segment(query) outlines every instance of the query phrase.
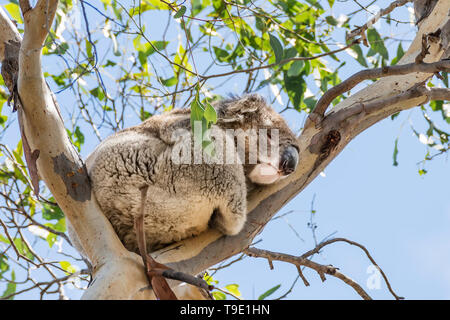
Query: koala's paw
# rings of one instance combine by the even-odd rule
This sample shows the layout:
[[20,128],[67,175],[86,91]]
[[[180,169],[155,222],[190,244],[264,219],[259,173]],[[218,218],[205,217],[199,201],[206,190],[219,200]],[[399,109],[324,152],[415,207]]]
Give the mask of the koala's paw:
[[246,221],[246,217],[245,213],[241,214],[232,214],[230,213],[226,214],[222,214],[219,210],[215,210],[212,217],[210,221],[210,227],[214,228],[226,235],[235,235],[239,233],[242,229]]

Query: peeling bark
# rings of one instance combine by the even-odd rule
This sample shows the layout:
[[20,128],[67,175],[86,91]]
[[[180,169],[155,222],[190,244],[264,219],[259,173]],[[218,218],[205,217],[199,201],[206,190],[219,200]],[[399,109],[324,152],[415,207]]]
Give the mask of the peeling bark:
[[62,153],[52,158],[53,164],[53,169],[56,174],[58,174],[64,183],[68,194],[73,200],[82,202],[86,201],[91,200],[91,184],[89,178],[87,174],[87,170],[85,165],[79,162],[77,163],[72,161],[63,153]]

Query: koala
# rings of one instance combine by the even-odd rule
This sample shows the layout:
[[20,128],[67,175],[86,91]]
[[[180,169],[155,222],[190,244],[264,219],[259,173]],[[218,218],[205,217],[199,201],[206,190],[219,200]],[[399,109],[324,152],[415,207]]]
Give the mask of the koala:
[[[260,95],[253,94],[220,101],[213,105],[217,115],[217,121],[214,127],[216,133],[221,133],[228,138],[228,150],[241,152],[246,157],[250,156],[250,149],[255,146],[255,139],[245,135],[239,148],[235,132],[248,132],[253,129],[257,139],[263,138],[259,132],[266,132],[270,143],[272,129],[277,129],[278,153],[261,155],[259,151],[253,155],[254,161],[233,161],[219,162],[209,161],[214,157],[210,155],[207,162],[195,163],[195,152],[205,153],[203,148],[188,150],[194,136],[183,140],[173,133],[180,131],[191,133],[190,109],[178,109],[151,117],[139,125],[125,129],[109,137],[99,144],[86,161],[86,165],[96,199],[124,245],[129,251],[138,252],[138,247],[134,226],[134,218],[139,214],[141,205],[141,187],[148,186],[147,196],[145,202],[144,227],[148,252],[153,251],[171,243],[190,237],[195,236],[209,228],[216,228],[226,235],[234,235],[240,232],[246,220],[247,206],[247,192],[257,185],[265,185],[274,183],[293,172],[296,168],[299,161],[299,155],[296,137],[279,114],[269,106]],[[181,144],[188,142],[187,154],[192,160],[186,163],[177,163],[174,159]],[[216,151],[223,151],[215,138]]]

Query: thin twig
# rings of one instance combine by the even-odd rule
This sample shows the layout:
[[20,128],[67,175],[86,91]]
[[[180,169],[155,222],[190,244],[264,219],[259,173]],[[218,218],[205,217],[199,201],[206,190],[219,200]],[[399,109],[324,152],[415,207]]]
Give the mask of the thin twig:
[[394,1],[386,8],[381,10],[371,19],[365,24],[364,25],[353,30],[349,33],[346,36],[347,41],[352,40],[356,37],[356,36],[361,35],[369,28],[374,24],[382,17],[391,13],[393,10],[410,2],[412,2],[415,0],[396,0],[398,1]]

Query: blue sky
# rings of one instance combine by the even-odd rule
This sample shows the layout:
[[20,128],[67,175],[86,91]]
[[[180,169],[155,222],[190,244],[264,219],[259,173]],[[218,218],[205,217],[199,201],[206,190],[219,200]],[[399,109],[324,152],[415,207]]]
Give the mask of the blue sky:
[[[343,237],[364,245],[388,277],[396,293],[409,299],[450,299],[450,269],[446,267],[450,260],[450,200],[449,193],[450,169],[447,157],[441,155],[427,165],[428,174],[419,176],[417,162],[423,159],[427,148],[413,134],[410,128],[412,123],[418,132],[426,131],[426,124],[421,115],[421,111],[417,108],[402,113],[393,121],[387,119],[366,130],[347,146],[341,154],[324,170],[324,176],[319,176],[300,194],[283,208],[279,213],[293,212],[268,224],[262,233],[255,240],[262,240],[255,247],[291,254],[299,255],[314,247],[311,230],[306,226],[310,219],[311,202],[314,197],[314,221],[317,225],[316,234],[319,241],[331,234],[336,237]],[[279,284],[283,286],[270,297],[278,297],[290,287],[297,274],[295,267],[286,263],[274,262],[275,270],[270,270],[266,259],[247,258],[216,274],[215,278],[223,285],[237,283],[244,298],[253,299],[268,289]],[[327,247],[313,260],[325,264],[331,264],[364,287],[374,299],[392,299],[383,281],[379,289],[370,289],[365,285],[370,276],[367,271],[371,263],[360,249],[338,242]],[[306,288],[300,279],[294,287],[288,299],[359,299],[358,295],[349,287],[339,280],[330,276],[323,284],[318,275],[309,269],[303,272],[311,285]],[[414,29],[409,25],[389,26],[383,22],[377,29],[382,35],[389,36],[394,30],[396,37],[411,38]],[[341,80],[362,68],[345,53],[338,56],[348,62],[340,71]],[[335,17],[359,8],[351,1],[342,3],[337,1],[332,11]],[[292,128],[299,129],[305,116],[290,111],[285,116]],[[82,151],[84,157],[91,152],[97,143],[96,139],[87,139]],[[237,79],[228,83],[224,93],[237,91],[242,88]],[[398,166],[394,168],[392,156],[396,137],[399,141]],[[401,9],[394,15],[403,21],[410,21],[407,9]],[[57,96],[61,106],[71,106],[64,93]],[[78,298],[81,292],[69,289],[65,291],[69,297]],[[360,14],[352,23],[365,22],[366,14]],[[5,137],[6,143],[12,143],[16,139],[12,134]],[[377,1],[378,6],[385,7],[391,1]],[[147,21],[148,30],[159,21]],[[392,45],[388,47],[393,56],[397,46]],[[316,93],[318,89],[311,83],[311,92]],[[337,31],[336,35],[343,42],[343,34]],[[269,95],[273,94],[268,89],[260,93]],[[21,298],[36,298],[33,294]],[[8,2],[0,0],[0,5]],[[406,41],[404,48],[409,47]],[[361,1],[364,5],[369,1]]]

